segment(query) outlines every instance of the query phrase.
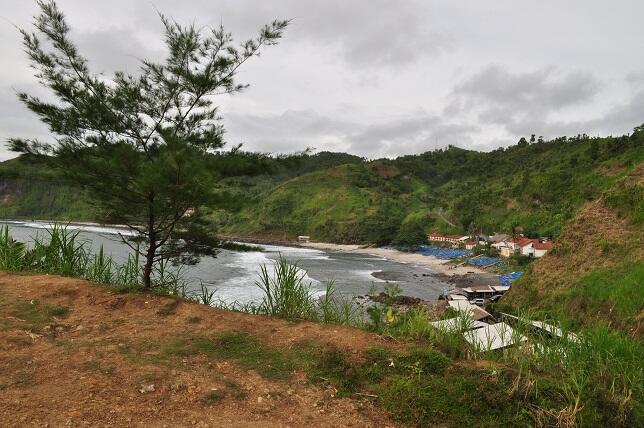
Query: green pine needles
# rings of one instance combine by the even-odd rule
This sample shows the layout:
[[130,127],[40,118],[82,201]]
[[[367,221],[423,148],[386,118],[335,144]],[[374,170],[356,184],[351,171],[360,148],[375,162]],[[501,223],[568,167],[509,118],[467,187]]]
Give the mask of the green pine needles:
[[39,0],[40,14],[34,18],[34,32],[22,30],[23,44],[39,81],[57,100],[53,103],[25,93],[19,93],[20,100],[48,126],[54,140],[50,142],[25,139],[10,139],[11,150],[38,156],[51,164],[62,180],[83,190],[105,223],[126,225],[137,233],[122,240],[143,259],[143,285],[151,289],[153,269],[164,260],[175,259],[182,263],[195,263],[200,255],[214,255],[219,242],[212,234],[211,225],[206,221],[203,207],[216,205],[224,199],[216,183],[220,174],[212,170],[217,158],[216,151],[224,147],[223,130],[215,101],[216,96],[241,92],[247,85],[236,82],[236,73],[247,60],[258,55],[263,47],[277,44],[289,21],[276,20],[260,29],[256,37],[236,45],[231,35],[222,28],[183,26],[162,15],[167,56],[164,62],[142,61],[138,73],[115,72],[112,76],[94,74],[70,37],[70,29],[62,13],[53,0]]

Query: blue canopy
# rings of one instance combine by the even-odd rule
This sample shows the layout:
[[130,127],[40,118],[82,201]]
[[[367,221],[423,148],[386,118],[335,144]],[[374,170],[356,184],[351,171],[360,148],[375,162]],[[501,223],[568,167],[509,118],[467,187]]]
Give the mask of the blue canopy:
[[446,260],[458,258],[471,255],[471,251],[467,250],[457,249],[450,249],[441,247],[433,246],[423,245],[419,247],[419,253],[426,256],[433,256],[442,259]]
[[513,282],[521,276],[523,275],[523,272],[513,272],[506,274],[500,275],[499,279],[499,283],[502,285],[506,286],[510,286]]

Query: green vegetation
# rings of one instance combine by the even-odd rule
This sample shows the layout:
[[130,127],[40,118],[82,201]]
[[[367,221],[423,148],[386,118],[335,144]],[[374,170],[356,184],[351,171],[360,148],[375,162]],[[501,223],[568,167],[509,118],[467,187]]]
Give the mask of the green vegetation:
[[[513,323],[514,335],[528,338],[522,345],[499,351],[488,351],[468,345],[461,333],[472,320],[460,316],[454,329],[438,329],[430,325],[430,315],[420,307],[400,312],[387,304],[377,304],[364,313],[348,302],[338,304],[331,285],[322,299],[314,299],[298,268],[282,259],[275,264],[273,274],[264,266],[259,286],[267,293],[262,304],[234,308],[245,312],[270,314],[296,321],[301,319],[344,324],[372,331],[405,344],[406,352],[374,348],[366,351],[361,356],[349,355],[332,346],[305,341],[282,347],[266,343],[249,333],[232,331],[216,335],[193,334],[154,341],[141,340],[119,348],[133,363],[175,365],[177,359],[201,355],[234,362],[271,380],[288,381],[297,372],[304,372],[312,383],[331,385],[339,396],[370,397],[399,421],[412,425],[423,426],[435,424],[450,426],[473,424],[480,426],[638,426],[644,418],[641,362],[644,350],[640,342],[602,325],[578,331],[576,340],[548,337],[533,331],[528,320],[537,318],[535,314],[523,314]],[[584,290],[569,290],[571,303],[588,294],[591,301],[607,301],[611,310],[626,319],[636,316],[641,304],[620,287],[607,288],[599,286],[607,281],[626,285],[631,292],[642,280],[642,266],[626,265],[607,275],[592,273],[579,279]],[[67,307],[42,307],[36,302],[1,303],[10,306],[13,316],[26,320],[37,330],[68,313]],[[45,254],[59,254],[45,259],[56,261],[52,266],[79,274],[78,260],[92,260],[88,257],[64,258],[65,248],[75,248],[82,253],[84,247],[64,229],[54,229],[60,236],[50,241],[63,250],[41,250]],[[229,395],[235,397],[241,391],[229,387],[203,396],[204,402],[212,405]],[[174,299],[157,311],[158,316],[174,316],[181,301]],[[387,284],[386,294],[393,301],[400,291],[395,284]],[[4,230],[3,245],[14,249],[17,245]],[[5,251],[0,245],[0,254],[13,254],[17,251]]]
[[[309,340],[295,343],[288,347],[269,344],[246,332],[227,332],[211,337],[199,335],[156,342],[141,341],[121,350],[133,360],[142,364],[158,363],[173,365],[178,358],[202,355],[234,362],[271,380],[288,381],[298,372],[304,372],[312,383],[332,386],[339,396],[370,397],[399,421],[416,426],[439,424],[450,426],[474,425],[479,426],[638,426],[644,416],[641,400],[643,375],[640,364],[644,351],[641,345],[603,329],[589,331],[579,336],[579,341],[541,337],[520,322],[513,326],[530,340],[522,346],[497,352],[476,352],[467,347],[459,331],[442,331],[430,326],[427,318],[421,323],[418,312],[411,316],[416,319],[417,328],[409,328],[410,317],[402,315],[380,333],[391,334],[400,340],[413,341],[404,353],[382,348],[367,348],[359,357],[351,356],[332,346]],[[227,394],[227,390],[217,392],[210,402],[216,402]],[[461,349],[460,355],[449,355],[454,345]],[[418,333],[418,326],[424,331],[421,339]]]
[[263,292],[263,301],[249,312],[276,317],[288,320],[307,320],[338,324],[353,325],[361,321],[361,313],[351,300],[336,295],[333,281],[327,283],[324,295],[319,299],[312,293],[311,284],[305,282],[306,272],[294,264],[288,262],[284,257],[280,256],[279,260],[273,264],[273,275],[269,274],[267,265],[260,266],[260,279],[256,284]]
[[572,322],[577,327],[583,326],[591,328],[608,326],[640,339],[644,333],[644,297],[641,292],[644,281],[644,229],[641,222],[641,206],[644,193],[643,168],[641,164],[602,193],[599,199],[585,205],[567,226],[554,248],[546,257],[531,264],[526,273],[503,299],[505,303],[517,307],[535,310],[564,322]]
[[[308,234],[316,239],[336,242],[397,243],[412,243],[420,240],[418,229],[451,233],[509,231],[519,226],[526,235],[557,237],[581,205],[600,196],[644,161],[644,132],[640,130],[628,136],[599,138],[584,136],[557,139],[532,144],[524,143],[486,153],[465,150],[453,147],[417,155],[336,166],[287,179],[270,188],[264,185],[238,215],[214,215],[221,227],[228,232],[293,237],[299,234]],[[615,203],[625,205],[635,198],[638,205],[629,205],[634,213],[642,213],[642,196],[625,190],[621,196],[613,191]]]
[[[421,232],[433,231],[451,233],[510,231],[519,226],[526,235],[558,237],[582,204],[602,196],[609,189],[613,189],[606,201],[625,215],[641,218],[644,197],[625,182],[620,192],[618,184],[644,160],[644,131],[639,130],[628,136],[599,138],[586,136],[566,137],[531,144],[523,143],[486,153],[466,150],[454,147],[391,160],[383,159],[369,162],[357,157],[341,153],[302,154],[289,157],[227,155],[213,158],[210,169],[227,178],[220,181],[220,185],[235,203],[221,210],[215,205],[204,207],[209,210],[213,229],[228,233],[293,238],[300,234],[309,234],[315,239],[336,242],[410,245],[422,242]],[[31,206],[22,200],[28,199],[38,204],[38,198],[28,196],[41,181],[34,167],[21,170],[21,166],[35,161],[25,157],[0,164],[0,178],[7,182],[5,203],[0,202],[0,209],[15,210],[17,217],[62,217],[75,220],[74,203],[64,215],[50,206]],[[53,195],[66,193],[65,187],[54,186],[51,191]],[[18,181],[31,184],[12,191]],[[90,211],[86,207],[81,217],[86,218]]]
[[[112,285],[116,291],[139,291],[143,288],[142,266],[137,256],[129,256],[127,261],[120,265],[114,262],[111,257],[106,256],[102,248],[95,254],[89,249],[89,242],[79,239],[79,231],[71,231],[64,225],[54,224],[45,237],[36,236],[31,249],[24,243],[16,241],[10,236],[8,226],[0,226],[0,270],[15,272],[36,273],[44,273],[83,278],[101,284]],[[181,291],[184,285],[176,272],[170,272],[167,268],[167,264],[163,263],[158,265],[153,273],[153,280],[158,291],[167,294],[176,294]]]
[[23,91],[17,97],[50,129],[54,142],[9,138],[9,148],[16,152],[35,156],[54,167],[58,176],[76,188],[82,189],[103,222],[123,224],[138,232],[135,236],[120,236],[144,262],[142,273],[143,286],[149,290],[153,285],[152,274],[157,264],[173,259],[184,264],[196,262],[201,255],[215,255],[218,242],[205,224],[203,207],[209,204],[224,208],[218,201],[224,198],[216,190],[218,176],[209,170],[217,151],[224,146],[223,129],[213,95],[240,93],[246,86],[236,81],[239,68],[267,46],[277,45],[289,21],[275,20],[259,29],[257,36],[237,45],[223,26],[211,31],[191,25],[183,26],[161,15],[164,32],[162,39],[168,55],[162,61],[142,60],[136,74],[118,70],[111,75],[93,73],[86,58],[81,55],[71,36],[71,30],[64,15],[54,0],[37,1],[39,13],[33,20],[33,30],[21,29],[22,43],[38,81],[57,102],[46,101]]

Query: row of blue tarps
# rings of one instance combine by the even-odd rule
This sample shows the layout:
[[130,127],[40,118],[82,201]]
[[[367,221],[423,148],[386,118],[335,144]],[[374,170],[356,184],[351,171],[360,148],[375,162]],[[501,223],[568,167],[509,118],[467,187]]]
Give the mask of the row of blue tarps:
[[511,272],[513,273],[503,274],[499,276],[499,282],[500,284],[505,286],[509,286],[516,280],[521,276],[523,275],[523,272]]
[[471,251],[467,250],[457,249],[452,249],[434,246],[423,245],[419,247],[419,253],[426,256],[433,256],[439,259],[449,260],[450,259],[454,259],[472,255]]
[[502,261],[498,258],[491,257],[485,256],[478,256],[480,257],[473,258],[468,261],[469,264],[472,265],[480,267],[485,267],[494,265],[499,263]]

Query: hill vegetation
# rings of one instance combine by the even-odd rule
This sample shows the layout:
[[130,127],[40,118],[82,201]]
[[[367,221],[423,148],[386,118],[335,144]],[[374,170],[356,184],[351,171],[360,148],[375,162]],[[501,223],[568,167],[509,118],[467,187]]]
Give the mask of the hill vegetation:
[[[644,160],[644,130],[637,128],[632,134],[618,137],[563,137],[548,141],[527,142],[524,138],[516,145],[486,153],[451,147],[417,155],[369,161],[348,154],[325,152],[284,157],[274,157],[240,153],[217,156],[210,167],[212,173],[226,178],[221,181],[221,191],[234,196],[228,210],[211,211],[213,228],[231,234],[292,238],[301,234],[311,235],[314,239],[345,243],[406,243],[429,231],[451,233],[509,231],[518,229],[527,235],[557,237],[585,203],[595,200],[627,175]],[[92,218],[92,211],[82,195],[67,186],[56,184],[54,172],[23,157],[0,164],[1,197],[0,212],[4,217],[85,220]],[[628,191],[616,192],[612,193],[616,204],[631,197]]]
[[530,265],[526,274],[504,299],[505,303],[520,307],[543,311],[562,320],[570,320],[576,324],[592,325],[603,324],[639,338],[644,337],[644,295],[642,291],[644,278],[644,164],[641,164],[630,173],[619,180],[597,200],[586,203],[561,235],[553,250],[543,258]]
[[221,214],[216,217],[223,229],[231,232],[292,237],[299,234],[312,235],[315,239],[346,243],[367,242],[381,244],[394,242],[417,230],[451,233],[509,231],[517,227],[527,235],[557,237],[583,204],[595,199],[644,161],[644,132],[638,129],[629,136],[600,138],[582,136],[530,143],[524,140],[516,145],[487,153],[466,150],[454,147],[412,156],[361,162],[321,169],[278,182],[270,188],[263,187],[241,211],[232,215]]

